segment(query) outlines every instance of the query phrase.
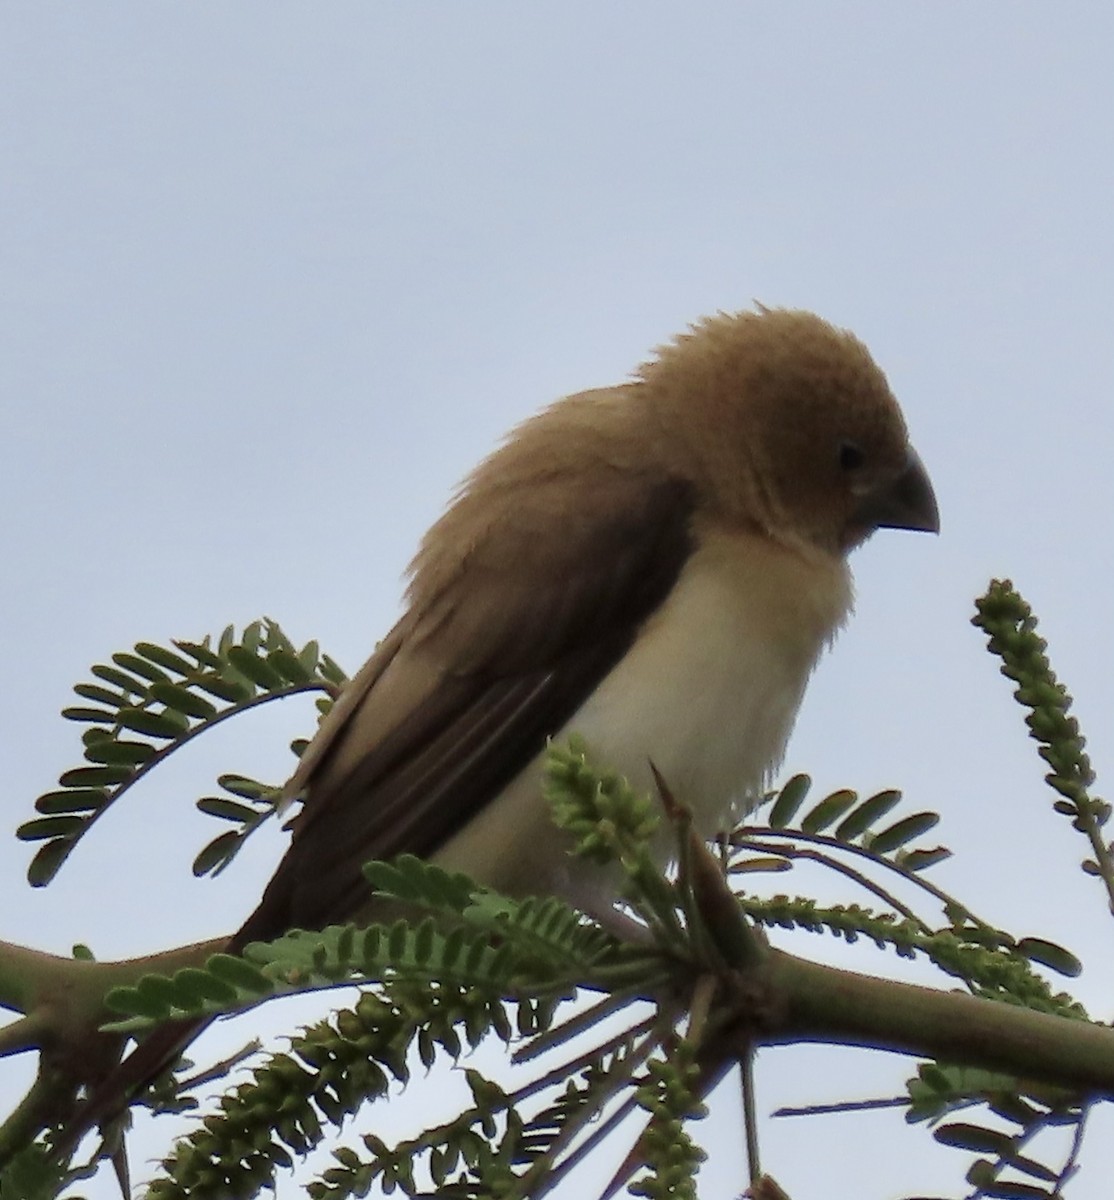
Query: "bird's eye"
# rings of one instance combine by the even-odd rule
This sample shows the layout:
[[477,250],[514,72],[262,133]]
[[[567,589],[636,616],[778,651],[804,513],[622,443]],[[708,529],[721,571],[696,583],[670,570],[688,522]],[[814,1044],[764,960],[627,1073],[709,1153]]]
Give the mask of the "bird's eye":
[[840,444],[839,451],[839,464],[842,471],[852,472],[858,469],[863,465],[865,458],[864,453],[860,446],[850,441],[845,441]]

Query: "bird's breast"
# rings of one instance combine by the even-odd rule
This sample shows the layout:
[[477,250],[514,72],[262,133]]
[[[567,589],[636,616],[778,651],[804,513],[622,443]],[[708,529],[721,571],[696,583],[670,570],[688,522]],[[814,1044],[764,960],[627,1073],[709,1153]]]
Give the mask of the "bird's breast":
[[572,719],[568,728],[581,734],[605,763],[622,771],[637,787],[651,787],[650,759],[678,799],[692,810],[702,833],[708,837],[725,826],[733,808],[761,789],[781,760],[809,673],[850,610],[850,577],[843,560],[809,559],[753,534],[706,532],[666,602],[645,624],[633,646]]
[[[579,733],[599,765],[620,771],[637,789],[652,790],[651,760],[677,799],[692,810],[700,832],[707,837],[729,824],[732,813],[760,790],[782,757],[807,679],[818,657],[846,617],[851,603],[850,575],[841,559],[809,558],[753,534],[700,532],[697,546],[666,600],[644,625],[628,651],[557,735],[557,742]],[[437,855],[439,860],[503,890],[518,893],[567,890],[553,872],[564,872],[564,856],[553,852],[555,836],[539,787],[540,756]]]

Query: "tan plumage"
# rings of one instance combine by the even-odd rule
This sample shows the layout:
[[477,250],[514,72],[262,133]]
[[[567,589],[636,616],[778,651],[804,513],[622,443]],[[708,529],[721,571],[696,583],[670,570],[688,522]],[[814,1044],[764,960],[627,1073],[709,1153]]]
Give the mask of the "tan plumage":
[[[916,465],[911,475],[905,425],[885,379],[861,343],[806,312],[762,311],[708,319],[665,348],[626,385],[565,398],[525,423],[467,479],[454,504],[426,536],[412,565],[408,610],[323,727],[287,790],[307,796],[289,855],[240,939],[271,935],[290,924],[316,925],[354,913],[364,892],[358,868],[365,860],[408,851],[432,855],[506,890],[573,890],[536,787],[535,761],[547,736],[574,728],[637,783],[649,785],[649,755],[710,834],[780,758],[804,684],[819,653],[849,612],[851,588],[844,555],[882,519],[899,519],[897,480],[920,482],[912,524],[935,525],[931,491]],[[849,447],[863,462],[840,465]],[[871,511],[881,499],[895,512]]]
[[[230,942],[233,949],[296,926],[315,927],[361,914],[368,899],[361,864],[405,852],[427,855],[510,892],[554,891],[602,912],[611,901],[599,877],[570,862],[550,823],[538,786],[538,762],[547,738],[576,729],[601,759],[648,789],[651,758],[678,797],[693,808],[705,833],[716,831],[780,761],[809,672],[851,608],[847,553],[880,525],[936,530],[936,503],[885,378],[860,341],[805,312],[762,310],[705,320],[662,350],[626,384],[563,399],[523,424],[465,482],[450,508],[425,536],[412,565],[407,610],[325,720],[286,791],[305,805],[292,822],[293,841],[257,909]],[[157,1049],[146,1049],[130,1083],[158,1068]]]

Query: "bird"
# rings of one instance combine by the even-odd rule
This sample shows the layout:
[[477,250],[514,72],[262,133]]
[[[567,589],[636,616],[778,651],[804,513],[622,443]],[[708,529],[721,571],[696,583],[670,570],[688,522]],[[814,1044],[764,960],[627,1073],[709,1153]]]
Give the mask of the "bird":
[[[661,347],[623,383],[565,397],[523,422],[468,476],[422,541],[409,569],[404,614],[345,688],[304,752],[283,796],[300,802],[288,848],[257,906],[227,944],[231,953],[289,931],[375,917],[363,864],[405,853],[420,856],[511,896],[556,895],[593,914],[615,910],[615,880],[570,853],[550,821],[540,782],[546,746],[576,733],[593,758],[650,792],[655,770],[691,812],[698,833],[712,837],[761,792],[781,762],[808,678],[853,608],[849,554],[879,528],[939,532],[938,502],[886,376],[858,337],[804,310],[759,306],[704,318]],[[132,1053],[78,1114],[78,1126],[88,1127],[172,1062],[196,1028],[196,1024],[156,1031]]]

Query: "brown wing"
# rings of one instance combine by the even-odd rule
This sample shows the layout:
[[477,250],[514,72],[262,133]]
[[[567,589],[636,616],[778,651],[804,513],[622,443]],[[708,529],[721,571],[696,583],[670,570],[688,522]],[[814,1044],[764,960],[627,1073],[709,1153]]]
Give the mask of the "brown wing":
[[316,928],[352,917],[367,897],[362,864],[406,852],[428,857],[530,762],[623,655],[643,622],[669,592],[690,552],[691,489],[687,484],[598,464],[578,469],[574,487],[564,471],[519,485],[501,483],[483,496],[468,492],[433,530],[417,560],[410,609],[353,682],[308,751],[294,784],[306,786],[305,806],[293,823],[293,840],[257,910],[233,940],[237,947],[296,927]]

